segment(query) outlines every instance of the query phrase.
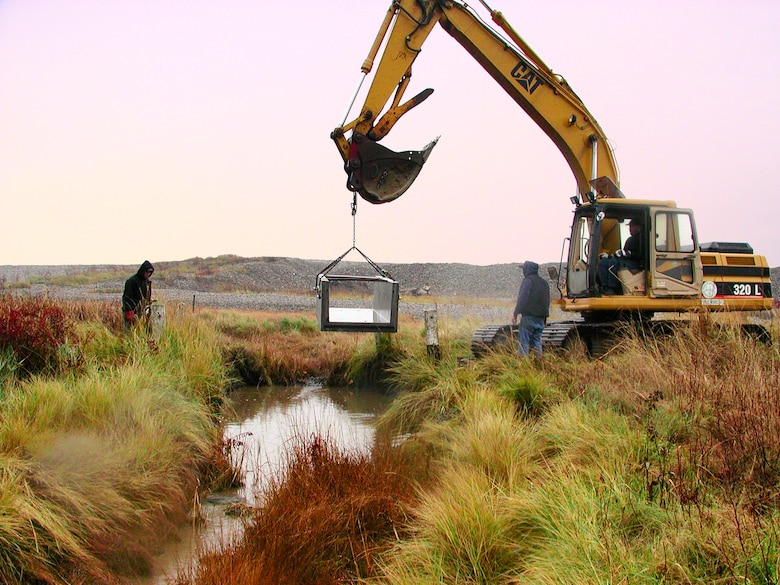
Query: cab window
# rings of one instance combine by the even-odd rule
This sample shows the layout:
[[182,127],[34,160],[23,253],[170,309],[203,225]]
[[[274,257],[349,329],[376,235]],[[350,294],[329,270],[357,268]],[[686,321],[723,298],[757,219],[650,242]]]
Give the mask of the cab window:
[[690,214],[679,212],[658,212],[656,215],[655,228],[656,226],[655,241],[655,247],[657,252],[668,252],[689,253],[694,251],[695,245],[694,232]]

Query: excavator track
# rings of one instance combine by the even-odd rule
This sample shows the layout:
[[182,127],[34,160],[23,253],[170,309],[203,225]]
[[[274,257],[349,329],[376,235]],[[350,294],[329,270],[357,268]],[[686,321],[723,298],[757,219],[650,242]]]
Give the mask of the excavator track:
[[473,355],[478,357],[492,350],[511,345],[513,341],[517,339],[517,325],[486,325],[476,330],[472,336],[471,341],[471,350]]
[[[518,325],[486,325],[476,330],[472,336],[471,343],[472,353],[476,356],[480,356],[488,351],[507,346],[514,347],[517,342]],[[576,321],[551,322],[546,326],[542,334],[542,344],[544,349],[551,349],[563,347],[566,340],[572,330],[583,323]]]
[[[586,352],[592,358],[599,358],[608,353],[615,344],[619,329],[624,323],[620,321],[596,322],[596,323],[580,320],[549,322],[542,334],[543,351],[552,351],[560,349],[567,351],[576,351],[578,347]],[[490,351],[507,348],[516,350],[518,325],[487,325],[476,330],[472,337],[471,344],[472,355],[479,357]],[[764,343],[772,343],[771,335],[765,326],[752,324],[743,324],[742,331],[745,336]],[[661,320],[659,321],[645,321],[644,328],[654,335],[670,335],[674,333],[676,325],[681,324],[670,321]]]
[[[542,334],[542,342],[543,350],[570,349],[577,343],[582,342],[586,350],[592,357],[599,357],[608,351],[611,346],[614,332],[615,323],[587,323],[581,320],[549,322]],[[489,351],[507,347],[516,347],[518,325],[486,325],[476,330],[472,336],[471,343],[471,349],[474,356],[479,357]]]

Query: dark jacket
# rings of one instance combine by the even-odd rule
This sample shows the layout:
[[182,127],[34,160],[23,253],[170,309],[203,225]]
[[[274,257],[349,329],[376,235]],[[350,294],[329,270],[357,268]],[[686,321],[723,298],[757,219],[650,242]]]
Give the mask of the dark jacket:
[[644,264],[644,237],[642,233],[641,235],[628,237],[624,245],[625,257],[638,263],[641,268]]
[[122,310],[124,314],[128,311],[139,312],[151,303],[151,281],[145,277],[145,273],[148,269],[154,271],[152,264],[147,260],[145,260],[134,275],[126,280],[122,297]]
[[550,298],[549,287],[547,283],[538,273],[539,265],[531,261],[526,261],[523,266],[523,272],[524,278],[520,287],[516,304],[513,315],[528,315],[545,318],[549,317],[549,308]]

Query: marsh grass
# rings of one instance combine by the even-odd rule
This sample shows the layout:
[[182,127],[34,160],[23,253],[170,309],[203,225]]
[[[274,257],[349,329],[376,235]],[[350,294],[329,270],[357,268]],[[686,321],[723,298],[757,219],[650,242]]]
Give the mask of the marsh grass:
[[7,348],[0,348],[0,400],[2,397],[5,386],[15,379],[19,366],[19,362],[12,348],[5,347]]
[[385,379],[387,372],[405,357],[408,346],[409,336],[403,333],[397,334],[378,333],[370,337],[363,337],[346,363],[340,374],[345,385],[354,385],[360,387],[371,386],[377,388],[385,387]]
[[462,410],[459,401],[465,400],[474,388],[489,386],[497,395],[501,396],[519,412],[525,415],[536,415],[559,399],[560,394],[552,381],[529,360],[519,360],[514,351],[508,349],[489,352],[480,360],[464,360],[465,350],[460,342],[446,342],[443,359],[436,361],[423,354],[420,348],[406,359],[399,361],[388,370],[389,383],[400,395],[390,406],[380,421],[380,426],[397,429],[401,433],[417,432],[424,421],[439,421],[452,419]]
[[72,320],[81,323],[86,323],[93,324],[98,323],[104,325],[107,329],[116,334],[122,333],[123,325],[119,303],[113,303],[105,301],[59,301],[59,304],[62,308],[65,314]]
[[321,333],[314,319],[296,314],[280,314],[251,311],[227,311],[201,310],[196,313],[197,319],[218,332],[225,359],[230,365],[236,377],[245,384],[253,386],[272,385],[289,385],[303,382],[312,377],[330,379],[339,371],[343,371],[358,337],[346,334]]
[[139,337],[117,344],[111,324],[89,318],[74,327],[74,343],[88,356],[63,379],[40,377],[18,382],[12,374],[3,386],[0,437],[0,543],[0,572],[9,583],[65,583],[79,571],[84,583],[110,583],[119,567],[127,573],[149,567],[148,534],[162,534],[188,512],[197,479],[211,462],[231,459],[224,451],[215,454],[214,412],[229,381],[220,365],[227,356],[253,361],[262,381],[295,380],[317,374],[354,382],[363,371],[383,378],[398,396],[380,422],[380,435],[395,438],[369,454],[340,452],[321,436],[303,437],[291,447],[289,463],[251,516],[245,536],[203,556],[198,567],[177,580],[180,585],[367,582],[376,584],[518,584],[691,583],[770,584],[780,580],[780,358],[777,345],[764,345],[743,337],[737,328],[704,319],[679,326],[671,336],[653,337],[627,328],[618,347],[600,360],[584,361],[573,355],[546,355],[540,359],[521,359],[509,351],[493,351],[478,359],[466,359],[473,323],[440,321],[441,360],[428,357],[421,323],[407,322],[394,338],[314,332],[299,315],[260,315],[201,311],[188,316],[172,314],[172,327],[152,346]]
[[420,344],[421,337],[419,326],[408,317],[401,317],[399,331],[396,336],[368,333],[322,332],[314,319],[298,314],[273,313],[250,311],[222,311],[202,310],[197,313],[197,317],[222,333],[222,346],[237,377],[249,386],[301,384],[312,378],[323,379],[326,384],[337,386],[379,384],[383,382],[385,371],[403,357],[402,347]]
[[[579,583],[778,583],[780,519],[777,500],[778,348],[757,344],[732,330],[705,322],[680,327],[673,336],[653,337],[627,329],[620,346],[598,361],[582,361],[573,355],[546,355],[541,359],[521,359],[509,351],[494,351],[477,360],[465,359],[471,327],[446,324],[441,360],[428,357],[419,325],[396,338],[395,356],[385,371],[397,397],[380,422],[380,436],[395,436],[394,453],[427,475],[405,501],[403,521],[375,541],[344,520],[361,507],[353,501],[350,514],[333,501],[323,506],[322,494],[348,501],[355,492],[370,501],[372,479],[341,461],[336,472],[320,438],[299,443],[289,474],[277,479],[245,538],[205,557],[198,571],[179,583],[306,583],[359,582],[406,585],[480,583],[493,585]],[[376,454],[353,463],[366,469],[376,464]],[[356,353],[378,351],[354,343]],[[374,551],[355,559],[355,551]]]
[[145,338],[133,336],[119,342],[104,325],[95,321],[76,328],[75,339],[85,341],[89,357],[77,369],[57,377],[37,377],[5,384],[1,403],[0,434],[0,570],[4,583],[115,583],[118,574],[141,574],[150,570],[153,552],[177,524],[190,515],[192,497],[221,443],[213,404],[227,383],[215,332],[195,322],[174,317],[157,345],[150,345]]
[[534,584],[571,583],[778,583],[778,421],[778,349],[746,339],[737,329],[704,321],[679,327],[673,336],[653,337],[625,330],[622,345],[602,360],[581,363],[568,356],[546,356],[540,360],[523,359],[497,351],[465,366],[445,361],[434,366],[416,355],[394,369],[395,385],[405,388],[382,422],[412,433],[405,442],[409,449],[435,454],[436,486],[421,492],[411,537],[400,542],[383,558],[382,575],[374,582],[393,584],[448,583]]
[[676,475],[676,485],[683,499],[695,498],[701,484],[707,484],[726,491],[751,506],[777,505],[780,482],[780,363],[777,345],[767,345],[742,336],[738,326],[722,326],[704,318],[690,325],[678,328],[673,336],[651,339],[635,335],[626,337],[622,351],[611,360],[602,364],[604,377],[611,382],[604,387],[607,394],[631,396],[631,400],[624,403],[642,418],[653,449],[674,453],[672,472]]

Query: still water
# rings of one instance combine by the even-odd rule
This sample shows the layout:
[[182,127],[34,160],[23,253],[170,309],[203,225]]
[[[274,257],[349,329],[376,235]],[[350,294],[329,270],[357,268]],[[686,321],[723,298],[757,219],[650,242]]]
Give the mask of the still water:
[[317,433],[344,450],[353,451],[368,450],[372,444],[376,420],[393,399],[380,392],[362,389],[327,388],[313,383],[305,386],[248,388],[231,391],[228,397],[231,406],[225,429],[225,439],[233,445],[234,460],[240,464],[244,485],[236,490],[211,495],[199,503],[205,524],[182,528],[179,540],[167,547],[155,560],[157,566],[154,576],[136,581],[136,585],[164,585],[181,570],[191,567],[199,551],[212,550],[231,539],[240,537],[243,527],[240,519],[229,514],[231,508],[242,504],[255,505],[270,479],[283,472],[288,450],[296,440]]

